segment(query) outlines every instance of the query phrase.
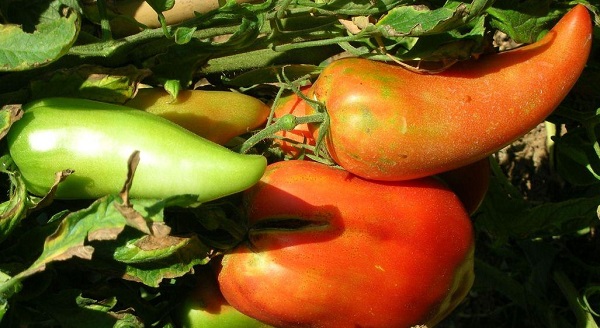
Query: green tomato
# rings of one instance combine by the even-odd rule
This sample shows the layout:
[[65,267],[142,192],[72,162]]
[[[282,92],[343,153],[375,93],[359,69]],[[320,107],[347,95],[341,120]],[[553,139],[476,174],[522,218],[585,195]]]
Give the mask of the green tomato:
[[227,303],[220,291],[216,277],[212,271],[201,268],[197,275],[197,286],[185,299],[180,309],[179,318],[181,327],[192,328],[267,328],[271,327],[261,322],[242,313]]
[[54,183],[55,173],[67,169],[75,170],[58,187],[55,197],[59,199],[92,199],[120,191],[127,176],[127,161],[134,151],[140,151],[140,160],[129,195],[134,198],[164,198],[185,194],[198,195],[198,201],[208,201],[244,190],[255,184],[261,178],[266,166],[266,160],[263,156],[238,154],[220,145],[202,138],[167,120],[152,114],[122,106],[81,99],[61,98],[51,98],[33,102],[24,106],[24,116],[12,125],[7,136],[10,154],[23,176],[29,191],[37,195],[45,195]]

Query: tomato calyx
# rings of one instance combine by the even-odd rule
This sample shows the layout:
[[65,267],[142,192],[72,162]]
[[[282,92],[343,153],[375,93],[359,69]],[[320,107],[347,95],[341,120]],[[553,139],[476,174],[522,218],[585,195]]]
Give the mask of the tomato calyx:
[[246,140],[240,147],[239,152],[243,154],[247,152],[258,143],[266,139],[270,139],[279,138],[278,133],[285,131],[291,131],[300,125],[305,124],[311,124],[318,125],[319,132],[314,149],[317,154],[322,147],[324,138],[328,131],[329,123],[329,117],[324,104],[316,100],[310,98],[300,89],[294,86],[291,86],[292,91],[308,106],[312,108],[312,114],[303,116],[297,116],[289,113],[275,119],[272,123],[270,118],[267,124],[267,126]]
[[327,115],[324,113],[318,113],[305,116],[296,116],[292,114],[287,114],[279,118],[269,125],[246,140],[242,145],[239,151],[241,153],[246,153],[254,146],[261,141],[269,138],[273,138],[276,133],[282,131],[290,131],[300,124],[323,124],[327,119]]

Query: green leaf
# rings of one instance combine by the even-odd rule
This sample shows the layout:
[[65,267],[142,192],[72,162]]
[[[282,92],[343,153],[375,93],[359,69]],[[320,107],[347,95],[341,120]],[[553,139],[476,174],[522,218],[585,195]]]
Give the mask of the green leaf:
[[593,225],[597,220],[597,209],[600,204],[600,196],[568,199],[560,202],[549,202],[536,205],[530,203],[521,197],[511,195],[504,190],[500,181],[507,178],[492,176],[490,187],[487,195],[481,207],[476,223],[479,228],[484,230],[497,239],[499,244],[506,242],[510,238],[523,239],[541,237],[550,237],[574,233],[583,228]]
[[0,10],[4,22],[21,26],[25,32],[34,32],[37,25],[41,23],[49,23],[61,18],[64,7],[68,7],[77,12],[81,12],[81,8],[78,0],[12,0],[8,1],[0,1]]
[[529,0],[525,1],[513,0],[507,0],[505,1],[496,1],[495,5],[487,10],[491,17],[490,24],[495,28],[505,33],[517,43],[532,43],[539,39],[543,32],[551,28],[553,23],[564,14],[564,10],[550,9],[551,0]]
[[196,238],[192,238],[185,241],[185,247],[181,247],[172,255],[163,259],[154,259],[150,262],[143,264],[136,264],[126,265],[124,278],[131,280],[138,281],[150,287],[159,287],[160,283],[167,279],[177,278],[192,273],[195,266],[205,264],[209,262],[210,258],[208,257],[209,249]]
[[25,217],[29,208],[27,200],[27,190],[23,178],[17,170],[13,172],[7,172],[10,179],[11,187],[9,198],[9,200],[1,204],[0,205],[0,242],[4,241],[13,231]]
[[419,36],[437,34],[449,31],[460,27],[466,24],[471,20],[480,16],[482,12],[495,1],[489,0],[476,0],[470,5],[464,3],[451,1],[446,3],[444,7],[432,10],[424,6],[405,6],[397,7],[389,11],[377,24],[384,37],[390,37]]
[[49,314],[59,323],[60,327],[71,328],[82,328],[111,327],[124,326],[133,328],[138,327],[144,327],[143,322],[132,314],[127,312],[114,313],[110,310],[118,303],[115,298],[100,300],[93,299],[82,296],[82,291],[75,289],[63,289],[54,294],[44,294],[45,298],[43,302],[39,302],[38,306],[45,312]]
[[158,287],[166,280],[181,277],[193,273],[195,266],[208,263],[210,250],[194,235],[187,237],[166,236],[161,238],[145,236],[136,238],[131,236],[131,231],[124,233],[123,237],[114,242],[98,242],[92,243],[96,250],[93,260],[82,264],[93,270],[106,273],[127,280],[141,283],[152,288]]
[[264,22],[264,15],[250,15],[244,18],[243,16],[239,28],[239,29],[223,42],[212,42],[212,46],[215,46],[220,48],[229,47],[234,47],[237,49],[242,49],[253,45],[255,41],[259,35],[261,31],[261,27]]
[[576,233],[580,229],[594,225],[598,219],[597,210],[600,203],[600,196],[573,198],[558,202],[547,202],[538,204],[527,201],[509,181],[501,171],[497,163],[492,161],[492,174],[488,191],[477,216],[476,226],[496,238],[498,244],[502,244],[511,238],[520,239],[557,236]]
[[113,258],[120,262],[128,264],[138,264],[149,263],[155,261],[161,261],[173,256],[180,256],[177,254],[187,249],[202,249],[202,253],[207,254],[206,247],[203,246],[196,236],[186,237],[173,236],[169,235],[161,237],[146,235],[140,238],[128,240],[124,246],[117,247],[114,251]]
[[23,113],[20,105],[4,105],[0,110],[0,139],[4,138],[11,126],[14,122],[21,118]]
[[71,10],[65,16],[50,22],[39,23],[36,27],[36,31],[32,33],[27,33],[16,25],[0,25],[0,71],[21,71],[47,65],[55,61],[66,54],[77,38],[80,26],[80,22],[79,15]]
[[178,94],[181,89],[181,85],[179,81],[177,80],[167,80],[164,84],[164,88],[171,96],[173,100],[176,99]]
[[[68,260],[72,258],[91,259],[94,249],[88,242],[102,240],[115,240],[129,223],[127,218],[123,216],[116,205],[120,205],[120,197],[113,195],[109,195],[92,203],[88,208],[66,215],[62,220],[55,232],[46,238],[41,254],[28,268],[11,279],[18,281],[44,270],[49,263]],[[156,206],[156,201],[146,200],[136,200],[133,205],[143,217],[158,221],[162,220],[162,209],[160,205]],[[0,283],[0,290],[7,288]],[[14,280],[7,283],[13,284]]]
[[486,284],[488,288],[493,288],[501,293],[511,301],[522,307],[527,307],[527,303],[528,295],[524,287],[507,273],[487,263],[480,259],[476,258],[475,261],[475,273],[477,277],[477,282]]
[[157,13],[165,11],[172,9],[175,4],[175,0],[146,0],[146,1]]
[[[137,217],[123,215],[119,196],[108,196],[96,201],[86,209],[71,213],[62,218],[56,231],[46,238],[42,253],[27,269],[19,273],[14,279],[21,280],[45,269],[46,265],[53,262],[77,258],[83,259],[91,268],[114,272],[121,272],[119,275],[127,279],[141,282],[155,288],[165,279],[179,277],[192,272],[195,265],[207,263],[210,250],[194,235],[188,237],[182,236],[173,236],[169,234],[170,229],[163,223],[163,209],[169,204],[185,205],[194,203],[189,199],[153,200],[131,200]],[[155,232],[153,235],[145,235],[143,231]],[[139,222],[138,217],[146,222]]]
[[195,31],[197,31],[195,27],[191,28],[185,27],[179,27],[175,30],[174,37],[176,44],[180,44],[180,45],[188,43],[193,37]]
[[46,238],[43,251],[35,262],[26,270],[17,275],[23,278],[45,269],[46,265],[55,261],[63,261],[75,257],[86,259],[91,259],[94,248],[86,244],[86,240],[105,240],[116,239],[118,235],[124,228],[126,224],[125,219],[117,210],[114,205],[118,198],[115,196],[107,196],[96,201],[89,207],[80,211],[71,213],[64,218],[56,231],[51,235]]
[[594,146],[598,141],[593,142],[588,139],[583,129],[577,129],[577,131],[573,131],[566,134],[555,140],[555,151],[556,167],[559,173],[564,179],[573,184],[583,186],[600,183],[600,156],[595,151]]
[[124,103],[133,97],[140,81],[152,74],[149,70],[139,69],[132,65],[116,68],[108,68],[92,65],[82,65],[75,67],[54,71],[31,81],[30,86],[31,99],[37,99],[49,97],[68,97],[83,98],[106,102],[119,103]]
[[397,57],[403,59],[417,59],[431,61],[437,61],[464,60],[471,58],[475,54],[483,52],[486,31],[485,24],[485,17],[482,16],[472,21],[469,25],[464,27],[460,30],[456,30],[430,35],[421,36],[417,38],[408,37],[404,38],[400,38],[398,44],[394,45],[398,50],[392,53]]

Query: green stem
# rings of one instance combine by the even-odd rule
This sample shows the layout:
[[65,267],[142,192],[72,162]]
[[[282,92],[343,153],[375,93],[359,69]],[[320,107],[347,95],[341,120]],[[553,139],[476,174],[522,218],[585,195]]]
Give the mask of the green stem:
[[598,140],[598,136],[596,133],[596,124],[587,124],[586,122],[585,126],[587,135],[589,140],[593,143],[593,147],[594,151],[599,158],[600,158],[600,144]]
[[276,11],[276,15],[275,15],[277,19],[281,19],[285,17],[286,13],[286,11],[291,3],[293,1],[291,0],[283,0],[281,4],[277,9]]
[[102,34],[102,40],[105,41],[111,40],[112,38],[111,28],[109,20],[107,17],[107,12],[105,0],[98,0],[97,3],[98,10],[100,18],[100,22]]
[[[127,53],[131,51],[135,51],[138,57],[148,57],[161,52],[169,47],[174,45],[174,40],[166,38],[162,28],[148,29],[122,39],[71,47],[68,54],[80,57],[80,58],[95,57],[107,58],[124,56],[123,60],[128,60]],[[208,39],[222,35],[231,34],[238,30],[238,26],[224,26],[220,27],[210,28],[196,31],[193,36],[196,39]]]
[[572,283],[564,273],[559,271],[555,271],[553,275],[553,279],[557,284],[568,302],[570,307],[574,314],[576,318],[577,323],[575,328],[599,328],[595,321],[591,313],[584,308],[579,302],[580,296],[575,287]]
[[284,131],[291,131],[298,125],[303,124],[320,123],[324,122],[327,114],[323,113],[316,114],[299,117],[297,117],[291,114],[286,114],[278,119],[272,124],[252,136],[243,143],[239,151],[241,153],[246,153],[251,148],[261,141],[273,137],[277,132]]
[[[18,291],[18,287],[17,284],[21,283],[22,278],[18,275],[17,275],[4,282],[0,284],[0,297],[4,299],[8,299],[9,298]],[[9,289],[13,289],[13,291],[9,293]]]
[[366,35],[362,33],[358,33],[360,34],[332,38],[316,40],[305,41],[286,44],[274,47],[274,50],[281,52],[289,51],[294,49],[312,47],[319,47],[346,42],[358,41],[365,38]]
[[173,35],[171,34],[169,26],[167,24],[166,19],[163,13],[161,12],[158,13],[158,18],[161,25],[162,30],[165,36],[169,39],[173,38]]

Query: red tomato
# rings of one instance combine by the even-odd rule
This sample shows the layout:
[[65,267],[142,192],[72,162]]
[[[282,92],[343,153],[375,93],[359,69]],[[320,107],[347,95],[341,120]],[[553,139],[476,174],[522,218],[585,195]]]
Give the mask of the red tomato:
[[592,24],[590,15],[584,5],[578,5],[560,20],[554,28],[538,42],[510,51],[481,57],[477,60],[461,62],[438,74],[420,74],[395,65],[358,58],[347,58],[336,61],[326,67],[312,87],[309,96],[325,105],[330,124],[325,140],[327,149],[333,159],[346,170],[365,178],[390,181],[411,179],[435,174],[457,168],[484,158],[523,135],[539,124],[558,106],[578,79],[587,61],[592,41]]
[[[296,158],[306,152],[312,153],[301,146],[305,145],[314,146],[316,141],[313,137],[308,124],[300,124],[290,131],[279,131],[276,135],[286,139],[275,138],[273,139],[274,143],[287,157]],[[306,114],[306,104],[296,93],[291,93],[279,99],[279,100],[274,107],[274,117],[279,118],[287,114],[291,114],[298,117],[305,116]],[[308,92],[309,87],[305,87],[300,90],[304,93]]]
[[230,304],[245,314],[276,327],[368,327],[401,328],[421,324],[432,326],[450,313],[464,298],[473,283],[473,258],[474,242],[470,219],[455,194],[437,179],[431,178],[399,182],[375,182],[356,177],[346,171],[315,162],[291,160],[271,164],[260,182],[245,193],[250,226],[248,242],[224,256],[218,279],[224,296]]
[[485,158],[474,163],[449,171],[441,173],[438,175],[460,199],[468,213],[471,215],[477,210],[483,201],[487,192],[490,182],[490,158]]

